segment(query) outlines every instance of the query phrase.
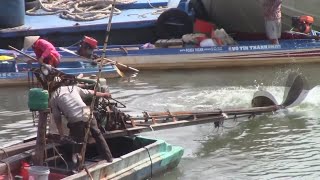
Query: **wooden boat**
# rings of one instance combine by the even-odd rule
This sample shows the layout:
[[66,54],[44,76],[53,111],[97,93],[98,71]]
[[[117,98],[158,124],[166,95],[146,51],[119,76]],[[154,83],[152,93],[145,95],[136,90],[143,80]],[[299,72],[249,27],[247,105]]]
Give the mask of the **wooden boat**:
[[[14,60],[7,61],[0,61],[0,87],[17,86],[27,85],[27,84],[34,80],[33,79],[32,73],[28,71],[29,69],[39,67],[39,63],[32,63],[32,65],[28,65],[27,63],[18,63]],[[74,61],[70,61],[68,62],[61,62],[58,68],[61,71],[68,74],[75,75],[83,74],[86,77],[98,74],[98,66],[92,64],[88,62]],[[102,68],[102,77],[107,78],[113,78],[120,77],[117,70],[115,69],[114,65],[107,65]]]
[[[23,42],[25,36],[36,35],[45,37],[56,46],[69,46],[79,41],[85,34],[96,38],[101,42],[103,42],[108,21],[108,18],[86,21],[78,21],[70,19],[66,19],[60,18],[59,13],[47,13],[50,15],[41,15],[45,12],[38,10],[39,15],[25,15],[25,23],[22,27],[14,28],[0,29],[0,36],[1,40],[0,44],[0,48],[7,48],[8,44],[9,44],[21,50]],[[184,11],[187,9],[187,0],[117,0],[116,8],[120,11],[113,17],[111,38],[110,43],[122,44],[123,43],[141,43],[155,37],[155,35],[151,29],[154,29],[158,18],[168,5],[173,8],[178,8]],[[138,39],[143,42],[137,42]],[[105,2],[113,2],[111,0]]]
[[[122,112],[118,109],[122,103],[113,99],[105,101],[100,101],[96,107],[97,112],[107,113],[104,117],[113,117],[104,125],[100,124],[108,131],[103,132],[112,153],[115,158],[112,163],[108,163],[104,160],[100,159],[97,153],[93,142],[89,140],[84,161],[84,168],[78,169],[78,162],[77,158],[73,158],[72,147],[75,145],[73,139],[61,139],[58,135],[50,134],[44,137],[47,116],[41,116],[47,112],[41,111],[39,115],[37,140],[30,140],[14,146],[10,146],[2,149],[0,155],[7,155],[2,158],[0,164],[0,174],[3,178],[7,178],[7,175],[15,176],[23,174],[27,166],[22,166],[21,161],[33,162],[37,166],[45,164],[50,170],[49,178],[55,179],[145,179],[153,175],[177,166],[183,154],[183,149],[177,146],[173,146],[161,140],[145,138],[134,135],[140,132],[207,123],[214,123],[215,127],[220,127],[224,120],[240,118],[242,116],[246,118],[265,113],[272,112],[289,107],[295,104],[299,104],[308,93],[310,89],[303,76],[294,73],[289,75],[286,85],[289,88],[284,95],[285,99],[281,104],[277,104],[274,97],[266,91],[262,90],[258,90],[255,94],[253,99],[251,108],[235,109],[220,109],[203,112],[186,111],[182,112],[143,112],[141,116],[132,116]],[[99,123],[102,117],[98,113],[97,120]]]
[[[109,163],[96,157],[97,153],[94,146],[89,146],[88,149],[89,155],[85,163],[93,179],[147,179],[151,174],[155,175],[176,167],[179,163],[184,151],[181,147],[171,145],[162,140],[152,139],[138,136],[136,137],[121,137],[108,139],[108,143],[112,151],[114,158],[113,162]],[[55,158],[48,158],[46,162],[49,164],[50,170],[49,179],[81,179],[88,178],[88,174],[84,171],[77,173],[72,172],[71,164],[66,164],[60,160],[52,160]],[[32,149],[19,154],[14,155],[8,158],[3,159],[4,161],[11,162],[10,167],[13,177],[20,173],[20,162],[23,159],[30,159],[36,150]],[[53,145],[57,151],[62,152],[64,157],[73,156],[65,149],[70,148],[70,145],[65,145],[49,144],[47,152],[48,150],[49,155],[54,152]],[[6,167],[2,162],[1,167],[1,174],[6,177]]]
[[[240,41],[237,45],[227,46],[203,47],[191,47],[169,48],[139,49],[141,45],[110,46],[107,50],[108,58],[113,60],[141,70],[166,69],[218,68],[233,67],[263,66],[270,65],[293,64],[316,63],[320,62],[320,41],[309,39],[294,39],[292,40],[282,40],[279,45],[272,45],[267,41]],[[74,48],[69,48],[70,51],[65,52],[65,48],[60,48],[64,51],[60,51],[65,61],[73,61],[81,59],[78,55],[75,54],[76,47]],[[101,55],[102,51],[95,51],[96,54]]]

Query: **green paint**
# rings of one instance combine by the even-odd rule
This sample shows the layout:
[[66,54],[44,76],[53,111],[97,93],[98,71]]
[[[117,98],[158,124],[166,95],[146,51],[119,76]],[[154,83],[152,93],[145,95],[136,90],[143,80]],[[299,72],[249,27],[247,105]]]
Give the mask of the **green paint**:
[[49,95],[47,90],[43,90],[42,88],[33,88],[29,90],[28,101],[28,106],[30,110],[35,111],[44,110],[48,108],[48,101]]
[[161,166],[167,166],[171,163],[177,160],[180,160],[184,152],[184,149],[182,147],[176,146],[172,146],[172,147],[171,151],[163,152],[161,154],[162,161],[161,162]]
[[184,150],[182,147],[178,146],[173,146],[170,144],[165,142],[164,140],[152,139],[147,138],[139,136],[139,141],[140,141],[144,144],[146,144],[150,142],[151,141],[159,143],[159,152],[161,159],[162,159],[161,164],[162,167],[167,166],[171,163],[175,161],[180,161],[181,158],[184,152]]

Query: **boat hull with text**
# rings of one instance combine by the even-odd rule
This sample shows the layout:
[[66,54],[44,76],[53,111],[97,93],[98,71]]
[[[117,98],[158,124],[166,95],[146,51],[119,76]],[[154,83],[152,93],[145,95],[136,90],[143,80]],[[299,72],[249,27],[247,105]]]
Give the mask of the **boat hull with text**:
[[[164,69],[186,69],[234,67],[262,66],[269,65],[292,64],[318,63],[320,58],[320,42],[313,40],[282,40],[279,45],[272,45],[267,41],[251,41],[241,42],[237,45],[231,46],[199,47],[169,48],[139,49],[139,45],[121,46],[112,46],[107,50],[108,58],[113,60],[141,70]],[[79,60],[79,57],[69,53],[61,51],[64,57],[64,60],[69,61]],[[103,53],[100,51],[95,51],[98,55]]]

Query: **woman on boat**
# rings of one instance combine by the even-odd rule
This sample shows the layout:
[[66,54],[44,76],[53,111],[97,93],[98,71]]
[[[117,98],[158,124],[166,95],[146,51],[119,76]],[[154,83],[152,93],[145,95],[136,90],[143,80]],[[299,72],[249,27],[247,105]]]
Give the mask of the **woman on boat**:
[[[36,55],[38,62],[42,64],[43,63],[48,64],[56,68],[59,65],[60,61],[60,57],[61,57],[59,53],[53,45],[49,42],[43,39],[39,38],[39,36],[27,36],[29,37],[25,37],[24,44],[24,50],[25,50],[31,47]],[[28,63],[34,62],[33,61],[33,60],[29,60]]]
[[278,40],[281,36],[281,8],[282,0],[261,0],[263,1],[262,4],[264,12],[265,26],[266,34],[269,39],[270,39],[272,44],[279,44]]

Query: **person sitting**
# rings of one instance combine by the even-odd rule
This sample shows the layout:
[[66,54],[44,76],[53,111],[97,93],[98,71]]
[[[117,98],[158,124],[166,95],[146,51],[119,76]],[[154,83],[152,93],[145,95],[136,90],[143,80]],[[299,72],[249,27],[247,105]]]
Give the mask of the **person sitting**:
[[[62,113],[66,118],[68,123],[67,125],[70,131],[70,135],[73,139],[79,143],[83,143],[86,131],[89,124],[90,109],[86,105],[82,99],[88,98],[93,96],[94,92],[93,90],[86,90],[75,85],[73,86],[62,86],[58,88],[54,91],[50,93],[51,96],[50,101],[50,105],[52,112],[54,121],[56,125],[58,131],[61,137],[64,135],[62,124]],[[90,130],[91,134],[95,140],[98,150],[103,158],[107,160],[108,162],[112,162],[112,155],[110,151],[109,147],[101,132],[98,127],[96,119],[95,120],[94,116],[90,123]],[[97,92],[96,96],[100,97],[109,98],[111,97],[110,93]],[[78,154],[80,151],[78,148],[77,150]]]
[[[49,42],[46,40],[42,39],[38,36],[26,36],[24,42],[24,50],[30,48],[31,46],[38,60],[38,62],[42,64],[43,63],[48,64],[56,68],[59,65],[61,56],[54,46]],[[30,63],[34,62],[34,60],[29,60],[28,63]]]

